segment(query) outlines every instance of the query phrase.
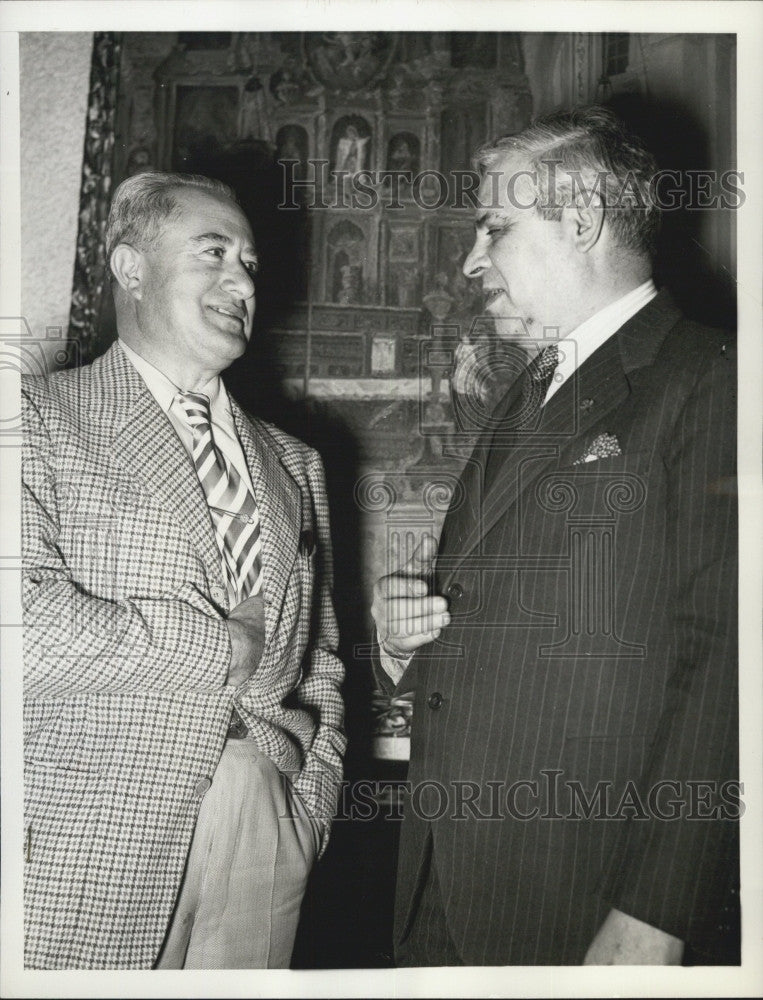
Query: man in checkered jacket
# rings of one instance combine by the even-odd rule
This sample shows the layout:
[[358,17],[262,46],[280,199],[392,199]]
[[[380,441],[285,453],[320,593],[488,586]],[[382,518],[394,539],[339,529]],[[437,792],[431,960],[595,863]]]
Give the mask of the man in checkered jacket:
[[225,185],[199,177],[144,172],[122,183],[114,197],[106,233],[120,340],[90,366],[24,381],[25,817],[25,964],[31,968],[288,968],[306,880],[314,860],[325,849],[345,749],[336,626],[331,600],[331,557],[324,475],[318,454],[274,427],[243,414],[218,377],[246,349],[254,314],[256,255],[248,222]]

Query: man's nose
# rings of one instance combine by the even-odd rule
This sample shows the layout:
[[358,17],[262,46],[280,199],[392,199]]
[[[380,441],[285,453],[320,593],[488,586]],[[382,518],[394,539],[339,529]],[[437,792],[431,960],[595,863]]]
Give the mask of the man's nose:
[[248,299],[254,296],[255,288],[255,283],[252,275],[243,262],[239,261],[232,261],[226,269],[223,281],[224,287],[237,297],[243,299]]
[[481,276],[490,265],[489,259],[481,242],[478,237],[464,262],[462,269],[464,275],[469,278],[477,278]]

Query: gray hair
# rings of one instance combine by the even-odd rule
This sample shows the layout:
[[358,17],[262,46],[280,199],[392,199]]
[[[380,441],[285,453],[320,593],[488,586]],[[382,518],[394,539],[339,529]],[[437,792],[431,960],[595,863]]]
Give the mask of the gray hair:
[[142,251],[150,248],[159,237],[163,222],[179,213],[178,205],[174,195],[179,189],[186,188],[200,189],[229,199],[238,204],[235,194],[229,186],[220,181],[200,175],[147,171],[135,175],[126,179],[117,187],[112,200],[105,232],[106,259],[110,260],[113,251],[121,243],[127,243]]
[[543,218],[560,220],[564,205],[573,204],[578,194],[589,201],[598,191],[604,205],[605,217],[618,247],[641,254],[654,255],[660,224],[660,210],[653,193],[652,182],[657,170],[656,161],[637,138],[628,132],[612,111],[594,106],[566,111],[559,111],[537,119],[522,132],[497,138],[475,152],[474,164],[483,175],[507,154],[520,154],[527,160],[537,198],[534,206]]

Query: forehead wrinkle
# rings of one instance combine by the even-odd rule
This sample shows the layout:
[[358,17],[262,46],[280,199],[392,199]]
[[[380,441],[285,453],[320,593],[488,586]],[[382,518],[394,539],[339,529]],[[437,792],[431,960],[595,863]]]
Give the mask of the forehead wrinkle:
[[223,234],[215,232],[207,232],[191,237],[190,238],[190,242],[194,244],[207,241],[213,241],[220,242],[227,245],[232,243],[231,238]]

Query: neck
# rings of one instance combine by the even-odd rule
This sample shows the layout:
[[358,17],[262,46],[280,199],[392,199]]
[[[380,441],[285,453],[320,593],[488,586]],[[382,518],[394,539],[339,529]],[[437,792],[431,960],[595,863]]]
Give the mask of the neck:
[[613,276],[612,280],[602,288],[602,300],[599,308],[602,308],[623,297],[647,281],[651,276],[651,268],[648,266],[642,269],[633,270],[621,275]]
[[645,255],[626,255],[615,248],[610,250],[610,258],[595,277],[596,280],[591,282],[591,286],[596,289],[599,299],[598,309],[603,308],[632,291],[649,279],[652,273],[651,259]]
[[141,339],[134,339],[124,335],[120,332],[119,336],[134,352],[150,364],[160,372],[182,391],[199,391],[213,379],[220,374],[219,370],[203,368],[197,365],[188,364],[187,359],[176,357],[169,357],[161,351],[157,351],[154,345]]
[[588,284],[589,292],[579,304],[579,308],[576,316],[566,332],[569,333],[603,309],[622,298],[648,280],[651,274],[651,269],[648,265],[644,268],[632,269],[621,273],[617,272],[607,274],[604,278]]

